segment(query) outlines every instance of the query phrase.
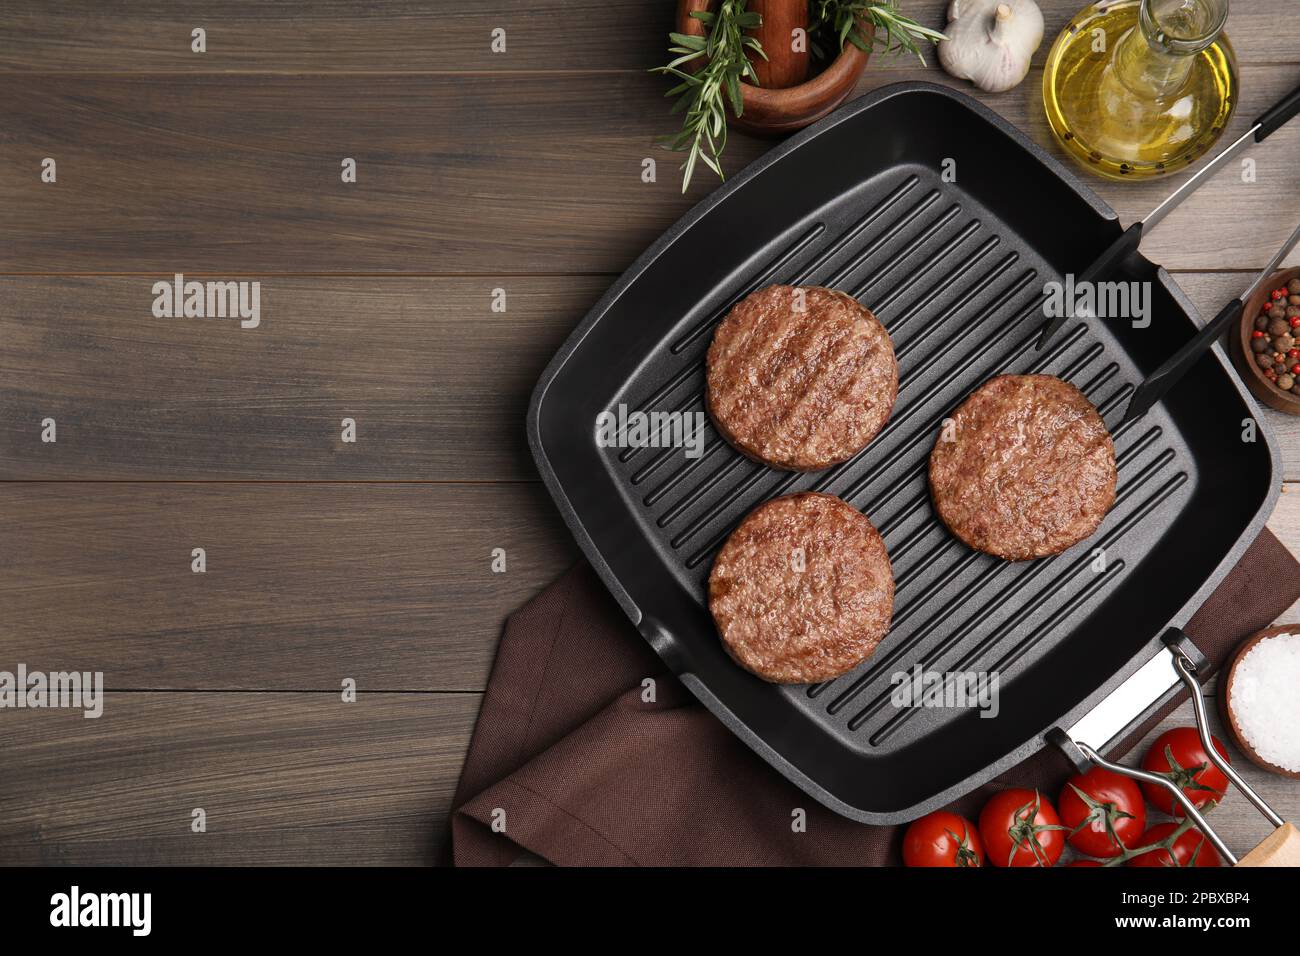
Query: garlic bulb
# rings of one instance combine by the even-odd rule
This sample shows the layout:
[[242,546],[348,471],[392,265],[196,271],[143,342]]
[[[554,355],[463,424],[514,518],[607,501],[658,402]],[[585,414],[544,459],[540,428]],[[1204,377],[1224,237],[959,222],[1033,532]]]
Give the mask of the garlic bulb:
[[1001,92],[1013,88],[1025,78],[1034,52],[1042,41],[1044,30],[1043,16],[1034,0],[952,0],[948,10],[947,39],[938,44],[939,60],[946,71],[955,77],[971,80],[977,87],[988,92]]

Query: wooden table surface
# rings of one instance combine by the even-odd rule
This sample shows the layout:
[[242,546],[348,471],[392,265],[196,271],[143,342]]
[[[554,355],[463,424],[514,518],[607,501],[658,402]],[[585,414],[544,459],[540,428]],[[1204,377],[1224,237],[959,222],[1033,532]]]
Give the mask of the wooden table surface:
[[[504,617],[574,560],[575,549],[531,466],[522,431],[527,395],[548,358],[621,269],[715,184],[704,173],[683,198],[675,164],[653,141],[672,128],[661,79],[645,72],[663,59],[673,0],[496,0],[478,3],[69,0],[54,6],[2,0],[0,33],[0,668],[103,670],[109,690],[102,719],[59,710],[0,712],[0,863],[430,863],[434,858]],[[1300,216],[1300,123],[1255,150],[1256,183],[1228,171],[1208,184],[1143,245],[1206,312],[1240,289]],[[1288,0],[1237,2],[1228,25],[1241,64],[1242,98],[1230,136],[1300,78]],[[262,326],[251,331],[223,319],[153,319],[151,285],[175,274],[261,281]],[[1037,65],[1078,0],[1047,0],[1047,38],[1024,85],[984,101],[1045,144]],[[1091,183],[1128,223],[1153,207],[1176,183]],[[1263,821],[1236,795],[1214,814],[1234,847],[1244,851],[1265,833]],[[915,77],[951,83],[937,67],[873,57],[861,89]],[[1300,484],[1287,486],[1269,526],[1300,554]],[[1286,480],[1300,482],[1300,422],[1265,412],[1284,453]],[[1300,784],[1250,771],[1284,815],[1300,819]],[[735,172],[772,144],[735,133],[725,163]],[[944,2],[904,0],[905,11],[938,28]],[[358,441],[340,441],[341,419],[356,420]],[[191,573],[194,547],[206,549],[207,573]],[[44,418],[57,420],[57,443],[40,441]],[[206,810],[207,833],[191,833],[191,812]],[[494,548],[506,549],[507,573],[492,573]],[[356,159],[356,183],[341,182],[343,159]],[[206,53],[191,51],[193,28],[206,30]],[[57,182],[41,182],[44,158],[56,160]],[[642,182],[644,158],[657,159],[657,181]],[[360,688],[355,704],[340,699],[344,679]],[[506,52],[490,50],[495,28],[506,30]],[[492,311],[495,289],[506,290],[507,311]]]

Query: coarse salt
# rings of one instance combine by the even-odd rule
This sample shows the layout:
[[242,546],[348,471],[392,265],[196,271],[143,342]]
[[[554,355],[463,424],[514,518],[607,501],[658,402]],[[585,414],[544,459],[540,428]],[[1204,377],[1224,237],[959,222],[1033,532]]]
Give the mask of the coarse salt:
[[1230,706],[1242,738],[1266,761],[1289,771],[1300,772],[1300,634],[1287,633],[1263,639],[1248,651],[1237,664],[1231,691]]

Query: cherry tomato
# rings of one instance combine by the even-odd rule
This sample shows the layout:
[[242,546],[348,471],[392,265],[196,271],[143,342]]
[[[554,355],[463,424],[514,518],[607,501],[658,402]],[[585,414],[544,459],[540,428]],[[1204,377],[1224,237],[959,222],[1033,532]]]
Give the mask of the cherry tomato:
[[1092,767],[1086,773],[1072,777],[1063,788],[1058,804],[1061,821],[1068,829],[1068,842],[1077,850],[1090,856],[1105,858],[1117,856],[1125,848],[1134,847],[1146,824],[1146,812],[1141,790],[1135,781],[1101,767]]
[[903,858],[907,867],[978,867],[984,864],[984,852],[978,831],[967,819],[953,813],[938,811],[916,820],[907,829],[903,844]]
[[[1170,849],[1160,848],[1141,854],[1128,861],[1127,867],[1218,867],[1222,865],[1221,856],[1197,829],[1191,828],[1178,837]],[[1178,827],[1173,823],[1163,823],[1154,826],[1141,836],[1138,846],[1144,846],[1166,840]]]
[[994,795],[981,811],[978,829],[988,852],[990,862],[997,866],[1026,867],[1053,867],[1062,855],[1065,843],[1064,830],[1054,807],[1035,790],[1011,789]]
[[[1167,731],[1154,742],[1141,763],[1144,770],[1165,776],[1178,786],[1198,809],[1210,801],[1221,802],[1228,786],[1227,777],[1211,763],[1203,747],[1198,730],[1188,727]],[[1185,815],[1182,805],[1176,802],[1169,791],[1154,784],[1142,783],[1142,789],[1151,805],[1167,814],[1179,818]],[[1212,738],[1215,747],[1224,760],[1228,760],[1227,752],[1218,738]]]

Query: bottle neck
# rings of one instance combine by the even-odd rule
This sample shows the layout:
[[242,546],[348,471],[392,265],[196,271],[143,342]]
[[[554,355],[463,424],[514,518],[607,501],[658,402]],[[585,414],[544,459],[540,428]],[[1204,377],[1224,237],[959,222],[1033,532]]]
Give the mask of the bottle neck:
[[1186,81],[1196,56],[1218,39],[1228,14],[1228,0],[1142,0],[1138,24],[1119,40],[1115,53],[1115,67],[1121,81],[1137,96],[1152,99],[1164,99],[1179,93]]

